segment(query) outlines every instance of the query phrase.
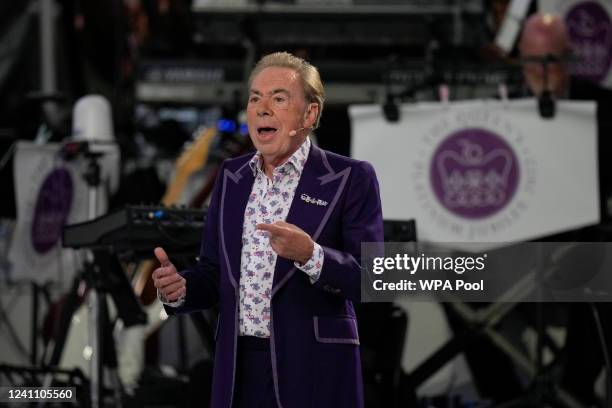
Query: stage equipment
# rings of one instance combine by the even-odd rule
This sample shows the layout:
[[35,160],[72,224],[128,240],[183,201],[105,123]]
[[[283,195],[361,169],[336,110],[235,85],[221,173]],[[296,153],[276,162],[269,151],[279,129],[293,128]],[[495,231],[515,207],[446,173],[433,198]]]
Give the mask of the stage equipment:
[[198,252],[201,236],[206,214],[205,210],[152,206],[127,206],[119,210],[86,222],[65,226],[63,233],[63,243],[64,247],[81,248],[105,248],[112,247],[114,252],[129,251],[146,251],[151,252],[153,246],[163,246],[170,253],[194,254]]
[[[84,281],[89,289],[89,297],[94,289],[97,293],[96,305],[94,309],[95,319],[89,323],[89,329],[96,332],[94,336],[89,338],[88,347],[82,348],[91,360],[97,355],[96,363],[91,365],[92,391],[92,406],[102,404],[101,396],[103,391],[102,368],[103,363],[114,369],[117,365],[117,357],[107,307],[106,295],[110,293],[124,327],[147,323],[147,316],[136,297],[125,273],[118,262],[117,256],[127,254],[132,257],[149,257],[151,248],[157,245],[163,245],[175,254],[193,254],[198,252],[205,212],[201,210],[190,210],[175,208],[136,206],[129,206],[122,209],[86,222],[67,226],[63,230],[63,245],[70,248],[91,250],[92,255],[82,273],[75,280],[60,321],[58,333],[50,365],[57,366],[61,361],[66,341],[78,303],[79,286]],[[93,399],[98,395],[98,400]]]

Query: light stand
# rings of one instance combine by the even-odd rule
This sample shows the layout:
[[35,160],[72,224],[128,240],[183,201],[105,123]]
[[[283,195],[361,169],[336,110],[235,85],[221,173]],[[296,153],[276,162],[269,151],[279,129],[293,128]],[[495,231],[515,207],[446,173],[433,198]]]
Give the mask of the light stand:
[[[60,363],[67,336],[70,329],[72,317],[78,306],[78,287],[83,280],[89,289],[87,296],[88,318],[88,352],[90,359],[90,402],[92,408],[97,408],[103,405],[103,364],[105,360],[109,362],[111,367],[116,367],[116,358],[109,320],[106,300],[107,284],[102,274],[102,268],[98,265],[102,259],[103,254],[87,250],[85,254],[85,262],[82,271],[75,278],[66,303],[65,311],[61,316],[54,349],[49,363],[49,367],[57,367]],[[98,160],[114,146],[110,143],[78,142],[64,144],[62,153],[67,160],[73,159],[79,156],[84,157],[87,161],[86,168],[83,177],[88,187],[88,220],[94,220],[98,215],[98,194],[101,183],[101,168]],[[47,376],[43,384],[48,387],[52,382],[52,376]],[[117,404],[121,405],[120,395],[116,400]]]
[[[89,343],[92,351],[90,363],[90,386],[91,408],[98,408],[100,405],[100,400],[103,390],[103,365],[102,330],[101,326],[102,322],[102,313],[107,319],[106,300],[102,290],[103,286],[97,283],[93,252],[87,250],[86,261],[84,273],[87,284],[90,289],[88,295]],[[83,176],[88,186],[88,219],[93,221],[97,216],[97,209],[98,189],[101,181],[99,159],[103,155],[100,153],[93,152],[88,149],[85,153],[85,157],[88,161],[86,171]]]

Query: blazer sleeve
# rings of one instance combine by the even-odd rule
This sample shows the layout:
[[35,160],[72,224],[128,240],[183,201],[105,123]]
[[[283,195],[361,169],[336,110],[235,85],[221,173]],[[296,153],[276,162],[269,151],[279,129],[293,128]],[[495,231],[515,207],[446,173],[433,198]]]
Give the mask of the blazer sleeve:
[[219,210],[223,179],[224,165],[219,168],[212,193],[201,240],[201,246],[197,264],[178,273],[186,279],[186,293],[185,300],[178,307],[164,306],[167,314],[181,314],[209,308],[215,306],[219,300],[219,279],[220,275],[219,252]]
[[352,168],[353,172],[342,211],[342,244],[340,248],[332,248],[328,246],[322,246],[324,253],[324,260],[319,279],[313,284],[318,288],[344,297],[352,301],[359,301],[361,296],[361,242],[384,242],[383,225],[379,186],[373,166],[366,162],[360,162]]

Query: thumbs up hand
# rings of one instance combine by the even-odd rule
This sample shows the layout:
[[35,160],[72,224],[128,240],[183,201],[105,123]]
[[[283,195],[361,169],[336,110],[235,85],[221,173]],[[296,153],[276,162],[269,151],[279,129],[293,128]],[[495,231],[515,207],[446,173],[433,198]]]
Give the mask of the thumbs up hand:
[[152,276],[155,286],[167,302],[174,302],[178,300],[186,294],[186,281],[183,277],[179,275],[174,265],[170,261],[164,249],[159,246],[153,251],[161,266],[153,271]]

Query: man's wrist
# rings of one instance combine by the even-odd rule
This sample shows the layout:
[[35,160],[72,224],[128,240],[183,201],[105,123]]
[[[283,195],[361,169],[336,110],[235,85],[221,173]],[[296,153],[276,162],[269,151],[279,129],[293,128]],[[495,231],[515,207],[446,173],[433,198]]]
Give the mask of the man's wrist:
[[309,255],[297,261],[301,265],[305,265],[312,257],[314,252],[315,246],[314,241],[310,240],[310,247]]
[[312,283],[316,282],[320,275],[324,260],[324,252],[322,248],[319,244],[313,242],[313,252],[310,258],[304,263],[300,264],[298,261],[294,262],[295,266],[308,275]]
[[158,298],[160,302],[167,306],[174,307],[178,307],[182,305],[184,303],[186,295],[184,294],[183,294],[173,301],[167,300],[158,288],[157,292]]

